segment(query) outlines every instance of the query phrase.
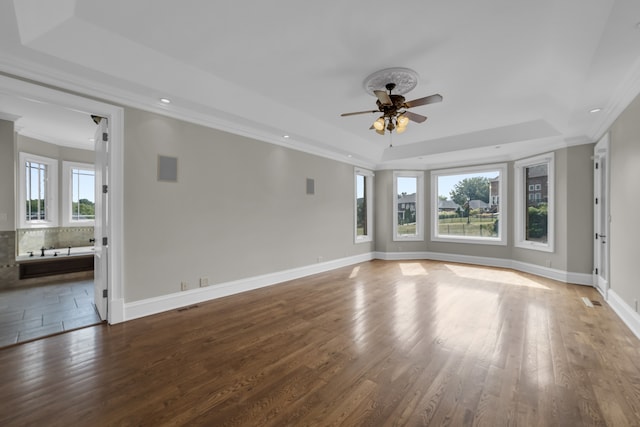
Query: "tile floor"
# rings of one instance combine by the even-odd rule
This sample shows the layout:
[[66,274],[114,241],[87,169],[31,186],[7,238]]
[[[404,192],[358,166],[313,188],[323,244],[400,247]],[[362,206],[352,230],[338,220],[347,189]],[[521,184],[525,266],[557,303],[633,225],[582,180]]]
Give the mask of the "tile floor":
[[0,293],[0,347],[30,340],[52,334],[100,323],[100,319],[96,311],[93,301],[93,280],[80,281],[47,285],[25,289],[5,291]]

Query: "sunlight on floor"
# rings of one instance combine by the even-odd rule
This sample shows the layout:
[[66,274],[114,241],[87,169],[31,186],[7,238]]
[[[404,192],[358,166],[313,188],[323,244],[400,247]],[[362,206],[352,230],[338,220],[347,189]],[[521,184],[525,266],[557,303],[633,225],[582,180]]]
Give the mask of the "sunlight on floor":
[[360,268],[360,266],[357,266],[353,268],[351,273],[349,277],[351,279],[356,278],[359,272]]
[[417,310],[416,306],[417,302],[416,287],[416,283],[406,283],[398,286],[395,295],[395,306],[393,328],[398,342],[406,345],[411,346],[417,334],[418,325],[417,324]]
[[405,276],[420,276],[427,275],[428,273],[421,263],[417,262],[410,263],[399,263],[399,266],[404,277]]
[[[365,296],[364,286],[360,283],[356,285],[353,312],[354,310],[353,336],[353,340],[359,351],[364,351],[364,344],[365,334],[367,330],[367,306]],[[355,268],[359,270],[359,267]]]
[[498,269],[479,267],[467,266],[455,264],[444,264],[445,267],[458,276],[466,278],[483,280],[483,279],[515,286],[522,286],[539,289],[550,290],[550,288],[536,281],[530,279],[518,273],[511,271]]

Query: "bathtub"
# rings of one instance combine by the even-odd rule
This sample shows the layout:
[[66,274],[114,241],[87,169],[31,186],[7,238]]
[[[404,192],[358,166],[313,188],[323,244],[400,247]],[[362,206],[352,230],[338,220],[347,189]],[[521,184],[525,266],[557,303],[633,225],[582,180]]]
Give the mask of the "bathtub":
[[16,262],[19,266],[19,279],[25,279],[64,274],[93,271],[94,267],[94,247],[85,247],[46,249],[42,257],[42,251],[34,251],[33,255],[29,254],[23,254],[16,257]]
[[43,258],[41,250],[33,251],[33,256],[29,253],[22,253],[16,257],[16,261],[24,261],[40,259],[41,260],[51,258],[75,256],[93,255],[95,248],[92,246],[84,246],[86,247],[59,248],[49,249],[45,249]]

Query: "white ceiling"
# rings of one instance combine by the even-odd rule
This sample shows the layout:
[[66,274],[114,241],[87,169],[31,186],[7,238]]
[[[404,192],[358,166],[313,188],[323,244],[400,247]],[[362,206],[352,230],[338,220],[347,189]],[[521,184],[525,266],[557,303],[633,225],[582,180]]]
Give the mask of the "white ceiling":
[[[17,0],[0,2],[0,70],[124,104],[155,111],[263,140],[373,167],[396,167],[446,165],[516,158],[542,151],[596,140],[640,90],[640,2],[633,0],[550,0],[524,1],[502,0],[410,0],[395,4],[378,0],[305,2],[286,0],[253,3],[157,0]],[[420,75],[418,86],[405,96],[410,99],[441,93],[444,102],[411,109],[430,118],[423,124],[411,123],[405,133],[393,136],[393,148],[389,148],[389,139],[368,129],[377,115],[339,117],[344,112],[374,109],[375,98],[363,91],[362,81],[373,72],[388,67],[409,67]],[[13,111],[2,102],[0,113],[20,115],[28,113]],[[162,96],[173,100],[167,107],[158,102]]]

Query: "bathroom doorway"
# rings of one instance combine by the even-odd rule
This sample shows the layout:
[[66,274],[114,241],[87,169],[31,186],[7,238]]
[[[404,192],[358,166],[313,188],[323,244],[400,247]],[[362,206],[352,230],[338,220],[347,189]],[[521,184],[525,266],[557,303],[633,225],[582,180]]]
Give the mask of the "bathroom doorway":
[[[37,284],[24,287],[16,287],[21,291],[30,290],[31,298],[40,293],[42,300],[53,301],[57,299],[66,301],[67,306],[73,301],[77,308],[87,309],[83,304],[89,300],[99,306],[101,320],[116,323],[123,320],[121,273],[117,269],[120,264],[119,236],[121,236],[122,223],[119,212],[122,200],[120,191],[105,208],[101,213],[96,212],[97,234],[89,236],[93,239],[99,240],[102,257],[100,261],[101,272],[95,281],[71,276],[68,280],[53,280],[57,283],[45,291],[39,290]],[[103,159],[111,175],[104,173],[99,177],[105,181],[96,182],[96,188],[107,189],[112,193],[122,187],[122,122],[123,112],[121,108],[58,91],[0,75],[0,95],[3,101],[0,105],[0,119],[19,121],[20,115],[10,111],[11,103],[3,102],[10,98],[27,99],[49,107],[55,106],[62,110],[80,112],[90,123],[92,114],[110,119],[104,121],[104,132],[115,136],[109,148],[114,148],[103,152]],[[12,222],[16,226],[0,228],[0,234],[6,233],[8,237],[8,247],[17,247],[17,237],[16,232],[19,228],[19,209],[16,201],[14,208],[7,209],[0,206],[0,227],[3,218],[7,217],[7,223]],[[17,320],[18,314],[8,308],[17,306],[15,293],[0,294],[0,331],[3,318]],[[44,321],[40,326],[45,335],[52,333],[61,332],[80,324],[74,319],[68,318],[66,328],[63,323],[58,331],[55,327],[44,328]],[[7,281],[11,271],[0,272],[0,280]],[[15,258],[13,267],[17,275],[21,265]],[[94,325],[96,319],[87,314],[84,320]],[[52,253],[60,258],[68,252],[59,250]],[[106,222],[104,217],[106,212],[116,226]],[[32,331],[22,331],[23,337],[32,336]],[[12,239],[10,227],[14,229],[13,245],[10,244]],[[23,295],[19,299],[23,301],[30,299]],[[37,321],[33,321],[25,326],[34,326]],[[110,312],[110,307],[115,307],[114,314]],[[46,316],[51,320],[56,316]],[[101,195],[96,191],[96,197]],[[16,335],[16,341],[21,341]],[[16,174],[16,181],[20,177]],[[59,276],[64,279],[68,276]],[[93,292],[88,291],[89,286]]]

